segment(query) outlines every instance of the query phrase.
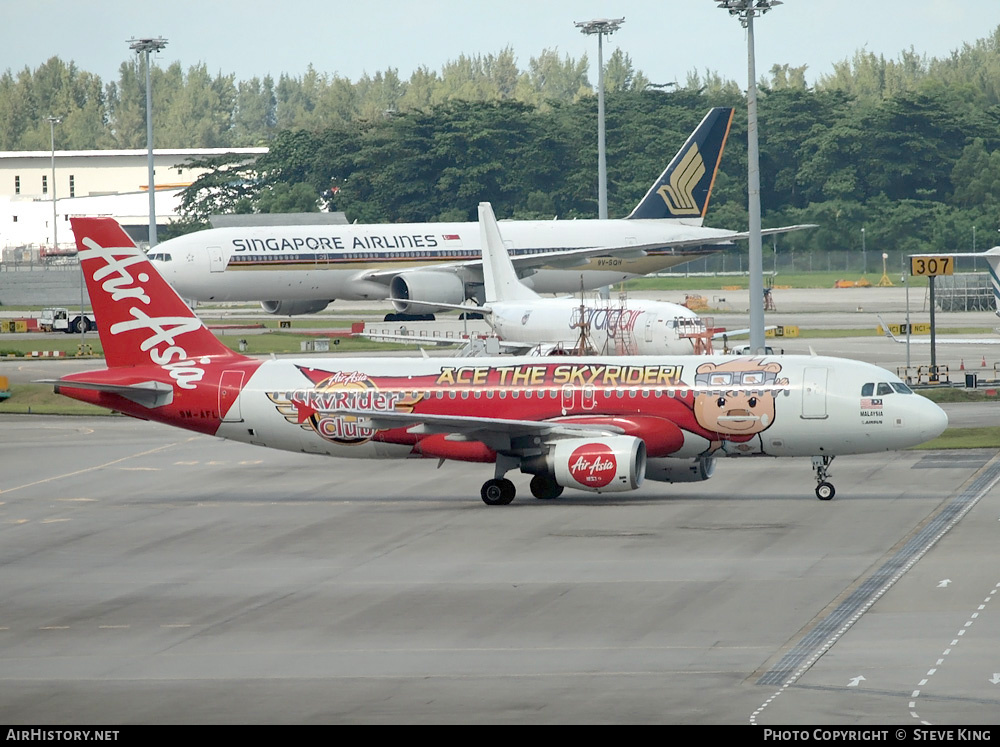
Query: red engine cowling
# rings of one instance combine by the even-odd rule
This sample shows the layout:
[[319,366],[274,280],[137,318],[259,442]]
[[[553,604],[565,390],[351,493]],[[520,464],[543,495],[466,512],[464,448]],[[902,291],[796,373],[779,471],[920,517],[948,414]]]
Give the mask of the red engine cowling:
[[597,492],[620,492],[637,489],[644,479],[646,467],[646,450],[644,442],[640,439],[628,436],[615,436],[606,438],[561,440],[556,442],[549,458],[556,482],[562,486]]

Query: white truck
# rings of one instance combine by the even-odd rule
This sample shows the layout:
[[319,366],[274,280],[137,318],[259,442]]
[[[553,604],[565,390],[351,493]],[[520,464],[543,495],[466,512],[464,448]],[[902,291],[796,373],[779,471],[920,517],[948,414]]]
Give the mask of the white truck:
[[81,333],[96,330],[96,320],[92,313],[70,312],[67,308],[59,307],[50,307],[42,310],[39,320],[39,329],[43,331],[62,331],[68,334]]

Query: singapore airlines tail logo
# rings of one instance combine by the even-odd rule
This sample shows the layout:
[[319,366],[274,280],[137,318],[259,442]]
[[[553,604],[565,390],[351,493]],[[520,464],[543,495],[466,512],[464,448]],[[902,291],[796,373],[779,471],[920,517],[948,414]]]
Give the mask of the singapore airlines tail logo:
[[684,156],[676,169],[671,172],[668,183],[661,186],[657,191],[664,201],[670,213],[676,216],[695,216],[700,215],[700,210],[694,195],[694,190],[706,172],[704,161],[696,144],[693,145]]

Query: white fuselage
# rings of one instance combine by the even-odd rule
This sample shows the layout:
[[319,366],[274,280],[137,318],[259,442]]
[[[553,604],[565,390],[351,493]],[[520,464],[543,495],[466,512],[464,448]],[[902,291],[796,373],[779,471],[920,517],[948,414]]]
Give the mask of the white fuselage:
[[636,355],[686,355],[705,352],[709,333],[703,320],[687,307],[672,303],[640,300],[626,300],[619,302],[604,300],[583,302],[572,298],[520,300],[490,303],[492,329],[502,341],[530,344],[545,343],[567,349],[578,348],[583,334],[585,347],[601,354]]
[[[481,269],[476,265],[481,257],[478,222],[447,223],[288,226],[209,229],[168,240],[149,251],[156,267],[182,297],[195,301],[355,300],[389,298],[389,281],[393,274],[419,269],[455,273],[468,283],[482,283]],[[734,232],[665,219],[651,220],[602,220],[502,221],[503,240],[516,264],[519,257],[538,253],[602,246],[662,245],[665,249],[630,258],[608,256],[573,261],[562,267],[555,262],[528,274],[524,282],[539,293],[575,293],[581,289],[581,275],[586,289],[598,288],[674,266],[710,251],[699,247],[673,250],[671,244],[703,240],[706,246],[725,243]]]
[[[652,357],[535,358],[513,363],[510,358],[454,359],[307,358],[263,361],[247,380],[234,407],[220,425],[216,436],[282,449],[340,456],[381,458],[414,455],[406,428],[385,432],[384,438],[354,417],[337,416],[337,409],[363,395],[365,407],[426,413],[540,421],[564,417],[630,417],[638,414],[676,424],[684,436],[669,457],[693,458],[712,450],[716,456],[829,456],[897,450],[913,446],[941,434],[948,419],[935,403],[906,389],[894,374],[867,363],[819,356],[778,356],[759,358],[724,356],[658,356]],[[887,383],[894,391],[879,397],[863,396],[865,385]],[[317,414],[305,422],[293,402],[309,401]],[[390,433],[398,433],[403,441],[394,443]]]

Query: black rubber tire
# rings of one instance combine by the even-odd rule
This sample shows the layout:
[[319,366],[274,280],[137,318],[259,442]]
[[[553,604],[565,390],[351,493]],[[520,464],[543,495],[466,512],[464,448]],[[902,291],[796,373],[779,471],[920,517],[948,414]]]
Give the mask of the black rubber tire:
[[831,500],[835,494],[835,487],[830,483],[825,481],[818,484],[816,488],[816,495],[818,499],[826,501]]
[[484,503],[488,505],[506,505],[512,502],[516,493],[516,489],[512,482],[504,478],[487,480],[483,485],[481,491],[481,497]]
[[535,475],[530,482],[530,488],[532,495],[538,499],[547,500],[557,498],[562,494],[564,488],[548,475]]

